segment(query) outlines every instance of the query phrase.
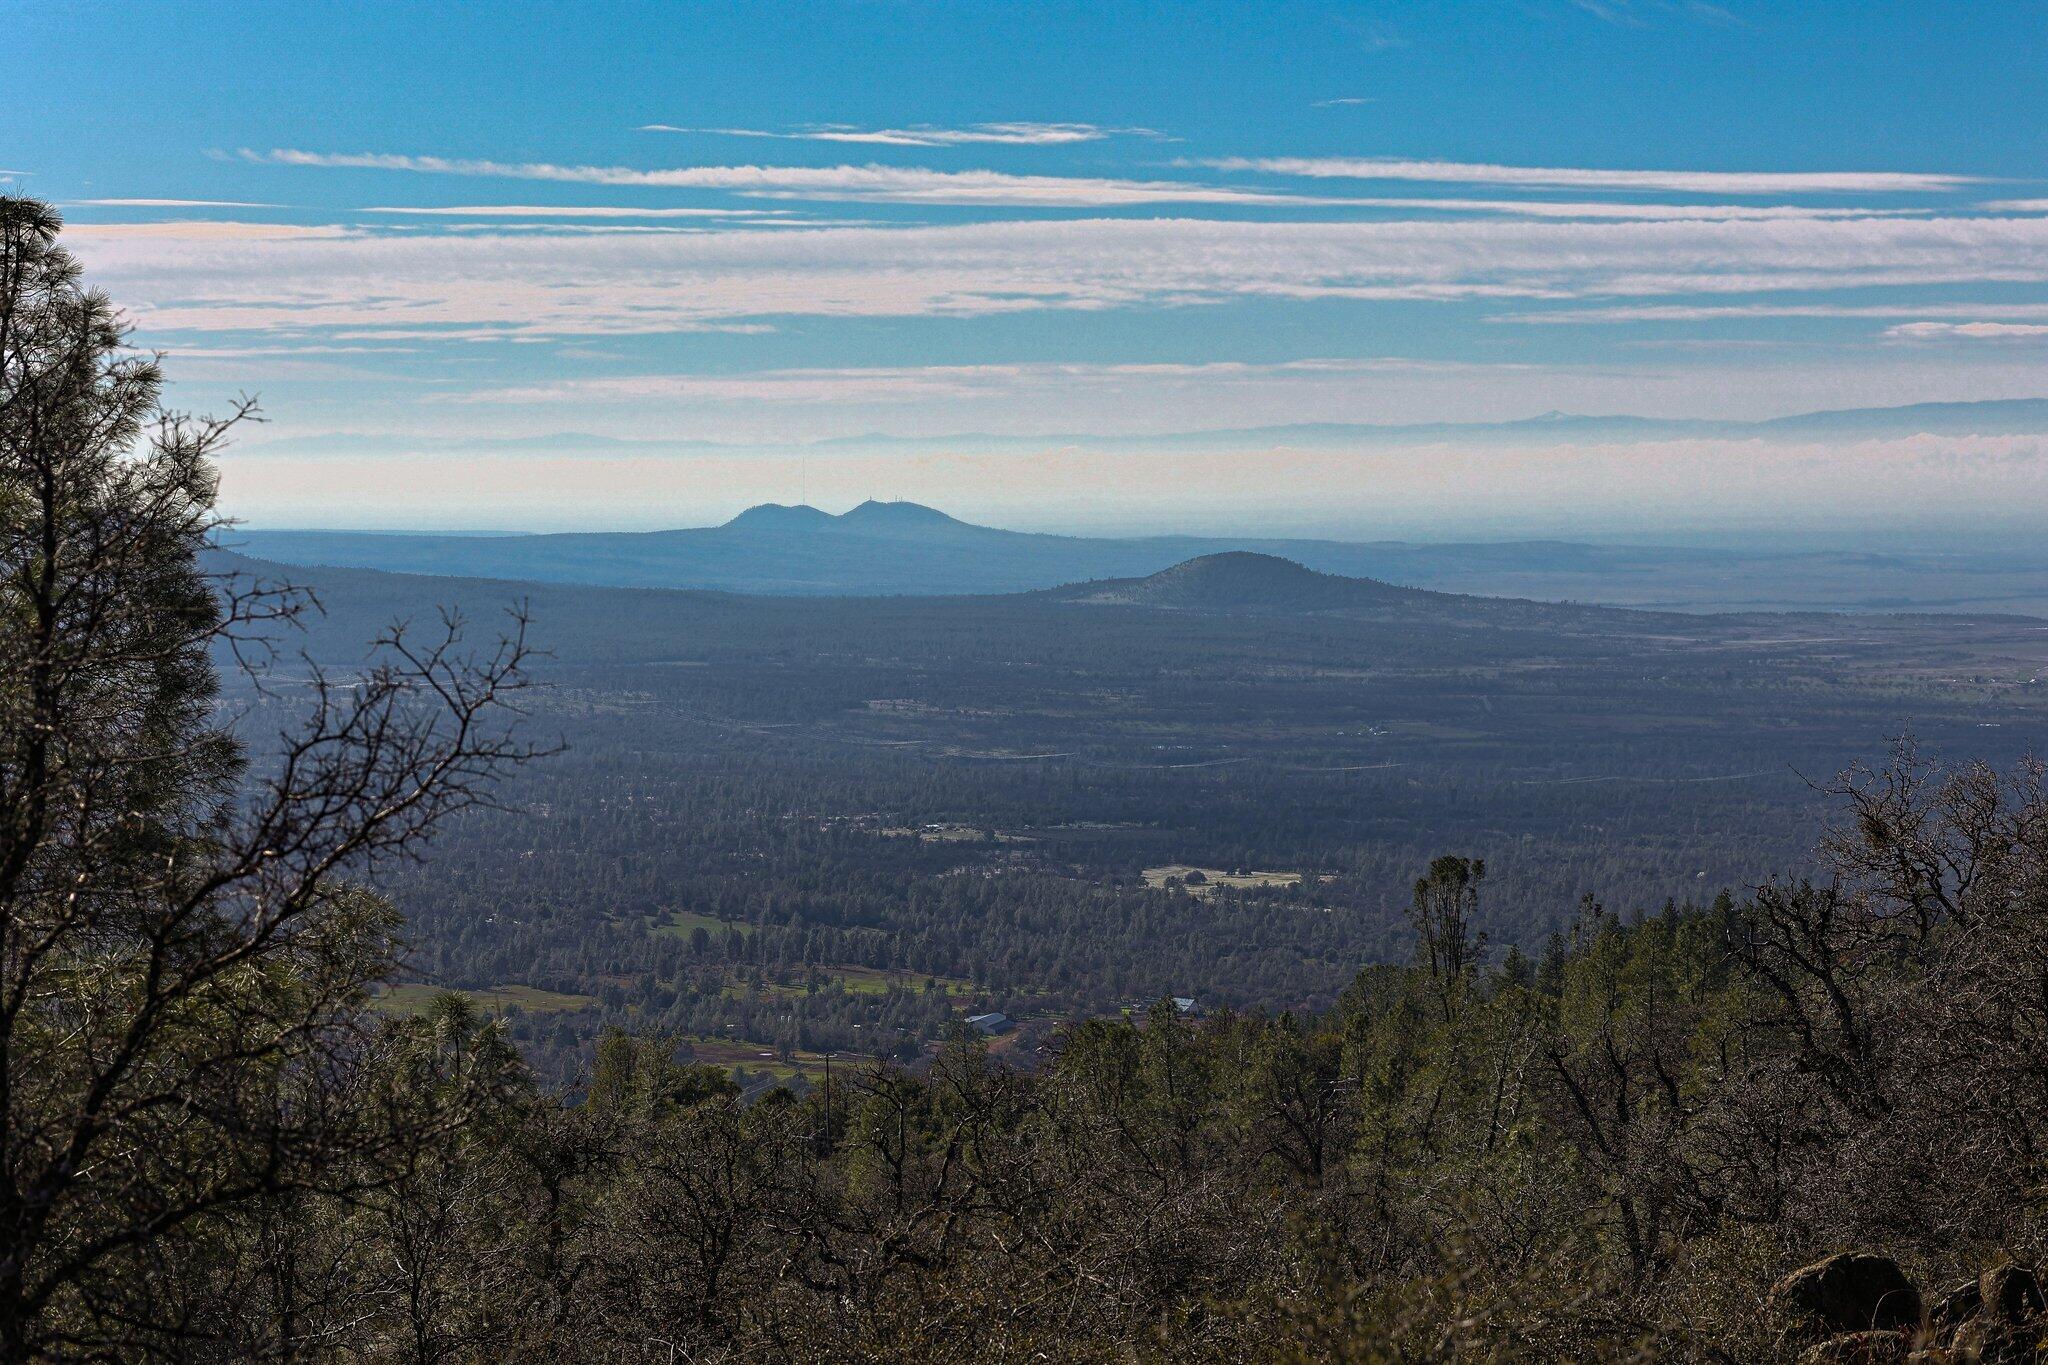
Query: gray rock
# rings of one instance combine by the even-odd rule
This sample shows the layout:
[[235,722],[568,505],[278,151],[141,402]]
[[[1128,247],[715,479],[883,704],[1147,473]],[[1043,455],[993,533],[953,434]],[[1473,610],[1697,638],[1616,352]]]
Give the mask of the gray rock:
[[1841,1253],[1793,1272],[1773,1286],[1769,1298],[1777,1309],[1816,1334],[1860,1333],[1872,1330],[1896,1330],[1917,1326],[1921,1318],[1921,1296],[1893,1259],[1861,1253]]

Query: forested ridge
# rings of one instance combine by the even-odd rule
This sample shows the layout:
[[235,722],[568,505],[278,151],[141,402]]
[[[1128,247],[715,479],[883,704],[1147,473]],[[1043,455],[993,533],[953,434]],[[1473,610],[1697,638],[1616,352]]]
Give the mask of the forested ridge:
[[[1267,788],[1235,787],[1155,831],[1156,848],[1087,858],[1032,853],[1005,824],[1101,835],[1113,819],[1039,826],[1027,817],[963,831],[943,784],[906,811],[788,812],[809,758],[753,777],[704,762],[648,834],[683,822],[747,831],[707,843],[688,906],[631,897],[544,931],[564,906],[500,899],[465,940],[456,912],[408,903],[445,849],[472,858],[522,827],[535,843],[584,831],[531,818],[551,764],[573,765],[548,722],[594,702],[536,688],[527,612],[376,627],[368,657],[345,673],[264,667],[316,603],[301,588],[208,572],[219,528],[212,456],[251,409],[217,420],[167,413],[153,359],[58,244],[59,220],[44,204],[0,197],[0,1356],[10,1360],[1739,1360],[2031,1359],[2043,1332],[2041,1203],[2048,1154],[2048,789],[2031,759],[1942,766],[1906,742],[1813,795],[1829,813],[1820,843],[1791,871],[1712,898],[1636,896],[1613,912],[1586,896],[1569,916],[1531,925],[1489,861],[1454,853],[1418,857],[1404,875],[1397,931],[1371,929],[1360,887],[1371,865],[1308,856],[1311,822],[1248,828],[1245,855],[1299,853],[1292,880],[1149,860],[1184,851]],[[523,928],[616,994],[585,1063],[537,1073],[520,1051],[530,1017],[495,1014],[418,978],[421,952],[450,951],[494,971]],[[796,998],[838,998],[820,1030],[886,1025],[901,1043],[743,1091],[726,1059],[683,1033],[722,1021],[762,1042]],[[1132,764],[1157,708],[1220,699],[1239,675],[1193,675],[1176,698],[1139,698],[1127,724],[1088,735],[1095,762]],[[1026,1054],[962,1025],[964,1001],[1034,1004]],[[1261,1001],[1196,998],[1152,986],[1196,971],[1243,970]],[[1185,630],[1207,650],[1255,641],[1206,619],[1126,618],[1160,640]],[[1151,954],[1075,982],[1070,966],[1152,940]],[[1071,772],[998,789],[1022,815]],[[752,868],[813,866],[762,901]],[[811,708],[826,680],[798,681],[777,705]],[[854,1019],[855,968],[885,975]],[[1795,659],[1760,690],[1807,685]],[[1139,786],[1106,785],[1106,804],[1142,799]],[[1936,694],[1959,709],[2008,693]]]

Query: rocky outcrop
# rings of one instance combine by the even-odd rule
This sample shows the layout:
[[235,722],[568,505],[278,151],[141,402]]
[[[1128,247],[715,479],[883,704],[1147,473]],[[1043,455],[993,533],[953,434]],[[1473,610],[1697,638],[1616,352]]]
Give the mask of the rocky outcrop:
[[2048,1305],[2036,1276],[2026,1268],[2008,1263],[1984,1271],[1977,1283],[1978,1311],[1956,1329],[1948,1344],[1948,1360],[1976,1365],[2017,1365],[2038,1360],[2043,1330],[2042,1316],[2048,1312]]
[[1940,1296],[1923,1314],[1921,1296],[1895,1260],[1864,1253],[1843,1253],[1784,1276],[1770,1291],[1771,1306],[1787,1324],[1787,1343],[1812,1342],[1798,1358],[1802,1365],[2019,1365],[2048,1358],[2048,1298],[2033,1270],[2007,1262],[1996,1266]]
[[1769,1292],[1774,1308],[1813,1335],[1897,1331],[1918,1326],[1922,1318],[1920,1294],[1895,1261],[1887,1257],[1851,1252],[1836,1255],[1786,1275]]

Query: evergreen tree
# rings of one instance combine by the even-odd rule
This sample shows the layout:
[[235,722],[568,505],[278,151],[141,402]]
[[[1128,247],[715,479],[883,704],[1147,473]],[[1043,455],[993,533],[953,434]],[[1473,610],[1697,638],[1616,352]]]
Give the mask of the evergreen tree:
[[196,1331],[199,1250],[272,1199],[354,1191],[385,1181],[421,1139],[459,1123],[496,1078],[442,1067],[462,1084],[420,1085],[436,1060],[401,1031],[377,1029],[364,1011],[366,990],[394,965],[394,914],[361,881],[412,850],[447,815],[489,800],[490,783],[529,752],[500,723],[525,655],[517,633],[478,665],[459,656],[460,623],[426,643],[394,630],[371,674],[347,688],[314,676],[310,713],[257,771],[215,711],[217,650],[256,663],[263,636],[310,606],[290,589],[208,578],[200,563],[218,521],[211,455],[252,405],[210,421],[165,411],[158,360],[127,349],[123,321],[59,243],[60,218],[36,200],[0,196],[0,1356],[122,1355],[147,1339]]

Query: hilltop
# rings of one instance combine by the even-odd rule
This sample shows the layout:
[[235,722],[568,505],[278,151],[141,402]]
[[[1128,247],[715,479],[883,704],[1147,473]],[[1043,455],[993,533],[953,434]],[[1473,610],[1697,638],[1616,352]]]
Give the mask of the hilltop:
[[1139,606],[1178,610],[1252,612],[1345,611],[1394,605],[1418,605],[1426,599],[1454,600],[1447,595],[1394,586],[1376,580],[1321,573],[1286,558],[1257,552],[1231,551],[1196,557],[1146,577],[1082,584],[1055,590],[1048,596],[1077,604]]

